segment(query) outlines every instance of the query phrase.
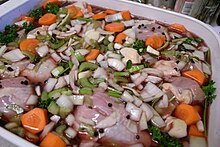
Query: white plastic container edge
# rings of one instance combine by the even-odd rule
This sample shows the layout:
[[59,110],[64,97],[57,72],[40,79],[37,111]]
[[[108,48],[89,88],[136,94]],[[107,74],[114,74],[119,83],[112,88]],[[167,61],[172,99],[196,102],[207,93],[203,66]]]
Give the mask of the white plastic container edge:
[[[218,147],[220,143],[220,115],[219,117],[220,109],[220,78],[218,78],[220,71],[220,39],[217,33],[211,28],[207,25],[200,21],[190,17],[170,11],[164,10],[154,7],[141,4],[130,1],[124,0],[77,0],[80,1],[85,1],[90,4],[95,5],[101,7],[108,8],[116,10],[130,10],[131,13],[139,16],[159,21],[170,24],[171,23],[179,23],[184,24],[187,29],[204,39],[207,44],[211,49],[212,61],[211,59],[212,65],[212,69],[213,73],[212,78],[216,83],[216,89],[217,99],[213,103],[210,110],[209,120],[208,141],[208,147]],[[39,6],[39,2],[41,4],[43,0],[24,0],[20,1],[16,0],[11,0],[0,6],[0,30],[4,29],[4,26],[8,24],[12,24],[15,18],[27,13],[36,6]],[[19,146],[26,146],[30,147],[34,145],[9,132],[2,128],[0,128],[0,136]]]

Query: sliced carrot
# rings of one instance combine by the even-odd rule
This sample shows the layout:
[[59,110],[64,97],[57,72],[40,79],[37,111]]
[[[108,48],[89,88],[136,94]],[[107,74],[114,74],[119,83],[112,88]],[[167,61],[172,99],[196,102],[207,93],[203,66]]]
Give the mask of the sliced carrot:
[[177,106],[174,112],[174,116],[175,116],[180,119],[181,119],[186,122],[187,125],[191,125],[194,124],[200,120],[201,118],[199,114],[191,105],[185,104],[181,104]]
[[88,62],[88,60],[95,60],[100,53],[101,52],[97,49],[91,49],[89,54],[88,55],[87,54],[85,58]]
[[47,4],[52,3],[56,5],[61,5],[61,2],[58,0],[48,0],[43,3],[43,8],[46,9],[47,8]]
[[190,78],[196,81],[199,85],[203,85],[205,82],[206,78],[204,74],[199,70],[195,69],[195,70],[186,71],[181,74],[185,77],[186,77]]
[[122,44],[125,39],[126,39],[127,35],[123,33],[119,33],[116,37],[114,41],[116,43]]
[[51,13],[48,13],[44,15],[39,19],[39,24],[44,25],[50,25],[56,22],[57,16],[56,15]]
[[70,18],[74,19],[78,17],[82,17],[83,15],[82,11],[77,7],[76,6],[72,6],[67,8],[68,13],[69,13],[73,16]]
[[45,109],[39,108],[35,108],[31,110],[21,116],[21,120],[23,127],[31,133],[35,134],[41,132],[44,128],[46,125],[48,121],[47,112]]
[[189,130],[188,134],[189,136],[193,136],[204,137],[204,132],[200,132],[197,127],[196,125],[191,125],[190,127],[189,125]]
[[105,13],[99,13],[94,15],[91,17],[95,20],[100,20],[104,19],[107,14]]
[[30,22],[34,22],[34,18],[28,16],[22,15],[21,18],[21,20],[25,20]]
[[154,35],[152,36],[147,38],[145,42],[145,45],[148,46],[148,45],[155,49],[157,49],[161,47],[165,42],[165,37],[161,35]]
[[201,116],[202,116],[203,110],[203,108],[202,107],[198,105],[194,105],[193,107],[200,115]]
[[113,14],[116,14],[117,12],[113,10],[109,9],[108,8],[105,12],[107,14],[111,14],[109,15]]
[[52,134],[51,132],[47,134],[45,138],[44,138],[40,144],[40,147],[66,147],[66,145],[64,141],[57,135],[53,133]]
[[129,10],[126,10],[121,12],[122,16],[125,20],[131,20],[131,15]]
[[122,32],[124,29],[125,28],[124,23],[117,22],[113,22],[113,23],[108,24],[105,26],[105,30],[112,32]]
[[91,6],[89,4],[87,7],[87,11],[90,13],[92,13],[92,11],[93,11]]
[[25,50],[30,51],[35,54],[37,54],[36,50],[35,49],[39,46],[37,45],[41,42],[37,39],[26,39],[21,41],[19,47],[20,45],[20,50],[24,51]]
[[169,27],[167,28],[178,31],[179,32],[183,33],[187,32],[187,30],[184,26],[184,25],[176,23],[169,25]]

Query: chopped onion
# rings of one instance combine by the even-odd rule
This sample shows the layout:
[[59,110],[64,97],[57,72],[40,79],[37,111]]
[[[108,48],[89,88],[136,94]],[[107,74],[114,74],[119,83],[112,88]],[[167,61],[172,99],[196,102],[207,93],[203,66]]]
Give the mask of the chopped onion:
[[196,125],[197,127],[200,132],[204,132],[205,131],[203,122],[200,120],[196,123]]
[[51,54],[51,57],[57,62],[59,62],[63,59],[55,52]]
[[61,117],[57,115],[54,115],[50,117],[50,120],[56,123],[58,123]]
[[68,47],[67,50],[64,51],[65,55],[69,57],[70,55],[71,57],[71,50],[73,50],[73,48],[72,47]]
[[140,96],[140,94],[134,89],[130,87],[126,86],[122,86],[122,88],[130,90],[135,94],[133,95]]
[[83,21],[76,19],[75,20],[71,20],[71,24],[72,26],[85,24],[86,22],[87,21]]
[[122,21],[126,27],[131,27],[135,25],[135,22],[132,18],[131,20],[123,21]]
[[158,107],[161,108],[167,108],[169,103],[169,102],[168,98],[166,94],[164,94],[162,99],[158,102]]
[[152,75],[157,76],[162,78],[164,74],[163,73],[161,70],[153,68],[144,68],[144,69],[140,71],[143,72],[144,72],[150,75]]
[[153,113],[151,109],[151,106],[145,103],[141,103],[143,104],[139,107],[144,111],[142,112],[146,112],[145,113],[147,120],[148,121],[152,118],[154,114]]
[[65,120],[67,124],[67,125],[72,126],[75,120],[75,118],[73,114],[69,114],[65,119]]
[[142,59],[142,56],[139,55],[137,51],[138,50],[136,50],[132,48],[125,47],[121,49],[120,52],[120,53],[125,57],[121,60],[126,64],[128,60],[131,60],[133,64],[140,64]]
[[0,58],[7,50],[7,49],[6,45],[3,45],[0,49]]
[[35,66],[36,65],[31,63],[29,64],[28,64],[26,68],[30,70],[33,70]]
[[84,78],[88,78],[92,75],[92,71],[88,70],[83,72],[78,73],[78,77],[79,79]]
[[122,71],[125,67],[125,64],[121,61],[117,59],[115,59],[109,58],[107,61],[109,66],[113,68],[118,71]]
[[68,108],[72,109],[73,108],[73,104],[69,98],[69,97],[63,94],[57,99],[56,103],[61,107]]
[[124,46],[118,43],[115,43],[114,45],[114,49],[118,50],[124,47]]
[[115,33],[113,32],[106,31],[100,28],[97,28],[96,31],[100,33],[102,35],[111,35]]
[[72,102],[74,105],[83,105],[84,101],[84,95],[73,95],[69,96],[69,98]]
[[142,131],[148,129],[148,127],[146,115],[145,113],[142,113],[139,123],[140,130]]
[[136,86],[139,85],[144,81],[146,81],[144,80],[148,77],[146,73],[142,73],[139,77],[134,80],[136,81],[133,81]]
[[2,57],[13,62],[16,62],[21,60],[25,58],[25,57],[20,50],[21,49],[15,49],[13,50],[12,50],[2,55]]
[[142,109],[139,108],[133,104],[129,102],[126,104],[125,110],[130,113],[130,118],[135,121],[139,121],[142,113]]
[[38,96],[34,95],[30,95],[30,96],[27,101],[26,104],[29,105],[36,105],[38,102]]
[[129,37],[133,39],[137,39],[136,38],[135,30],[131,28],[132,29],[127,29],[124,31],[122,32],[125,34]]
[[108,76],[106,70],[103,68],[98,67],[94,72],[93,77],[96,78],[101,78],[107,80],[108,78]]
[[76,132],[73,128],[69,127],[68,127],[65,131],[66,136],[71,139],[73,139],[77,134],[77,130]]
[[134,100],[133,103],[138,107],[140,107],[143,102],[141,102],[143,101],[138,98],[139,97],[133,96]]
[[129,131],[136,134],[138,133],[138,131],[137,124],[133,121],[129,120],[128,119],[127,124],[126,126]]
[[65,81],[67,84],[68,86],[70,83],[70,79],[69,75],[64,75],[66,76],[63,76]]
[[156,84],[161,82],[162,80],[162,78],[154,76],[147,76],[147,79],[145,79],[145,82],[150,82]]
[[62,53],[59,53],[59,55],[60,55],[62,59],[69,61],[70,59],[71,58],[67,56]]
[[111,86],[119,91],[123,91],[124,89],[119,85],[115,83],[110,79],[108,81],[110,86]]
[[45,126],[41,134],[40,135],[40,140],[41,140],[52,130],[56,123],[52,121],[50,123]]
[[121,13],[115,13],[117,14],[108,15],[105,17],[105,21],[108,22],[113,22],[118,20],[122,20],[123,18]]
[[188,50],[193,50],[193,51],[197,50],[194,46],[184,43],[182,44],[184,47],[185,48]]
[[113,58],[116,59],[121,60],[121,55],[114,53],[110,53],[106,56],[109,58]]
[[174,119],[174,121],[172,123],[172,127],[169,131],[168,134],[172,137],[178,138],[182,138],[187,136],[187,126],[185,122],[183,120],[179,119]]
[[99,82],[99,87],[103,88],[105,91],[108,87],[107,83],[103,82],[101,82],[100,84]]
[[108,38],[109,43],[110,42],[113,42],[115,38],[113,35],[110,35]]
[[25,22],[28,23],[30,23],[25,20],[20,20],[22,21],[15,22],[14,24],[20,27],[23,27],[23,25]]
[[48,92],[51,92],[56,84],[58,80],[55,78],[49,78],[46,83],[44,87],[44,90]]
[[106,61],[100,61],[99,63],[101,67],[106,69],[107,67],[108,69],[108,62]]
[[150,105],[150,108],[153,113],[153,117],[151,119],[152,125],[153,123],[156,127],[161,128],[165,126],[166,126],[166,125],[164,121],[161,117],[154,109],[154,107],[153,109]]
[[89,50],[85,49],[78,49],[74,51],[77,52],[78,52],[84,56],[89,53]]
[[95,122],[93,120],[85,118],[81,116],[80,115],[80,119],[79,117],[80,122],[90,125],[94,126],[95,124]]
[[96,42],[100,43],[106,38],[104,36],[100,36],[99,40]]
[[195,56],[199,58],[200,60],[204,61],[205,59],[205,57],[204,52],[196,50],[192,53],[193,55],[194,56]]
[[148,102],[153,100],[159,98],[164,94],[163,91],[159,90],[161,89],[157,87],[157,86],[150,82],[148,82],[144,88],[141,93],[141,95],[145,102]]
[[146,51],[151,54],[158,56],[160,55],[160,52],[150,46],[147,46],[147,50]]
[[122,99],[126,102],[133,102],[134,100],[133,96],[131,95],[126,91],[124,91],[121,97],[121,99]]
[[41,88],[38,84],[35,88],[35,91],[38,97],[39,96],[41,95]]
[[54,89],[58,89],[63,87],[67,85],[66,81],[65,81],[64,77],[59,77],[57,82],[54,88]]
[[96,59],[96,60],[98,63],[104,60],[105,57],[101,54],[99,54],[97,58]]
[[59,23],[55,23],[51,24],[48,28],[48,32],[49,31],[55,30],[58,24]]
[[211,75],[211,70],[209,66],[205,63],[202,63],[202,68],[203,72],[209,75]]
[[180,70],[181,70],[185,67],[187,63],[183,61],[179,61],[179,63],[177,65]]
[[115,112],[114,112],[112,113],[107,117],[104,118],[104,119],[97,123],[98,124],[94,127],[97,128],[105,128],[110,127],[116,124],[117,122],[117,120],[119,116],[117,115],[121,115]]

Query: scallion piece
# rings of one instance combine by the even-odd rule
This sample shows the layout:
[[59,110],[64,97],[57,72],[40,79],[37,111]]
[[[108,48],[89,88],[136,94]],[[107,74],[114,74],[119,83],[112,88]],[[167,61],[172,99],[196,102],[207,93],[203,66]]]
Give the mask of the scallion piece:
[[88,95],[92,95],[93,93],[92,89],[87,87],[83,88],[81,88],[79,92],[79,94]]
[[131,74],[128,72],[114,72],[114,76],[117,77],[127,77]]
[[56,89],[52,91],[48,94],[48,98],[52,98],[55,94],[60,93],[62,93],[69,90],[67,87],[63,87],[63,88]]
[[138,66],[133,66],[129,69],[127,70],[131,73],[141,70],[145,68],[144,65],[136,65]]
[[99,66],[95,64],[90,62],[84,62],[80,64],[79,69],[80,72],[88,70],[91,70],[92,71],[97,69],[98,67]]
[[132,66],[132,61],[130,60],[128,60],[126,64],[126,69],[130,69]]
[[116,83],[119,82],[125,83],[128,83],[129,82],[127,78],[123,77],[116,77],[112,80]]
[[23,50],[22,52],[21,50],[22,54],[23,54],[29,58],[30,62],[34,62],[36,57],[36,55],[32,52],[27,50]]
[[59,77],[60,74],[63,73],[64,69],[62,66],[59,66],[57,67],[51,71],[52,75],[55,77]]
[[67,126],[64,124],[59,125],[55,130],[56,132],[57,133],[62,136],[64,131],[65,129],[66,131]]
[[84,56],[79,52],[78,51],[74,52],[74,54],[75,56],[79,62],[83,62],[85,60]]
[[119,98],[123,95],[122,94],[118,94],[120,93],[114,91],[108,90],[108,93],[107,91],[108,96],[117,97],[115,98]]
[[65,118],[71,111],[71,109],[69,108],[60,107],[59,114],[60,117],[61,115],[61,118]]
[[79,82],[82,87],[92,88],[96,88],[97,86],[98,85],[94,85],[91,83],[90,82],[88,78],[82,78],[78,80],[80,81]]
[[51,101],[51,102],[47,108],[49,112],[55,115],[57,115],[59,112],[59,107],[55,101]]

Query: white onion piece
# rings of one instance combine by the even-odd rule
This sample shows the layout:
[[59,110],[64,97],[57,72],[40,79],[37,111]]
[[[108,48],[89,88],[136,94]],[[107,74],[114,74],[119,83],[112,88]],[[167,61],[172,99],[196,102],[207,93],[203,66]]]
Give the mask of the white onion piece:
[[165,123],[164,121],[159,114],[155,111],[153,107],[149,106],[151,110],[153,113],[153,117],[151,119],[152,125],[153,123],[156,127],[161,128],[167,125]]
[[36,105],[38,102],[38,96],[34,95],[30,95],[30,96],[27,101],[26,104],[29,105]]
[[78,59],[73,55],[71,55],[71,60],[73,64],[74,64],[73,69],[74,70],[78,69],[79,63]]
[[37,48],[36,47],[36,51],[40,57],[42,57],[46,56],[49,50],[49,49],[47,45],[42,45],[44,46],[41,46]]
[[145,103],[141,103],[143,104],[139,107],[144,111],[142,112],[146,112],[145,113],[147,120],[148,121],[152,118],[154,114],[153,113],[150,107],[151,107],[151,106]]
[[64,75],[66,76],[63,76],[65,81],[67,84],[68,86],[70,83],[70,79],[69,75]]
[[185,122],[183,120],[179,119],[174,119],[174,121],[172,123],[172,127],[169,131],[168,134],[173,137],[178,138],[182,138],[187,136],[187,126]]
[[101,54],[99,54],[97,58],[96,59],[96,60],[98,63],[104,60],[105,57]]
[[183,61],[179,61],[179,63],[177,65],[180,70],[182,70],[185,66],[187,63]]
[[100,28],[97,28],[96,31],[100,33],[102,35],[111,35],[115,33],[113,32],[106,31]]
[[1,47],[0,50],[0,58],[7,50],[7,49],[6,45],[5,45]]
[[145,113],[142,113],[139,123],[140,130],[142,131],[148,129],[148,127],[146,115]]
[[57,50],[57,52],[63,52],[68,48],[67,45],[64,44],[64,45]]
[[82,25],[78,24],[77,23],[74,27],[74,31],[75,29],[76,33],[79,33],[81,31],[82,27]]
[[163,73],[161,70],[153,68],[144,68],[144,69],[140,71],[143,72],[144,72],[150,75],[152,75],[157,76],[162,78],[164,74]]
[[63,87],[67,85],[66,81],[65,81],[64,77],[59,77],[57,82],[54,88],[54,89],[58,89]]
[[148,102],[153,100],[159,98],[164,94],[163,91],[160,90],[157,86],[150,82],[148,82],[144,88],[141,93],[141,95],[145,102]]
[[162,99],[158,102],[158,107],[161,108],[167,108],[169,103],[169,102],[168,98],[166,94],[164,94]]
[[133,95],[134,100],[133,103],[138,107],[140,107],[142,104],[143,103],[142,100],[141,101],[138,97],[134,96]]
[[68,14],[64,17],[66,18],[63,18],[59,25],[56,27],[58,28],[63,25],[65,25],[65,24],[68,20],[70,18],[70,14]]
[[136,122],[129,120],[128,119],[127,124],[126,126],[129,131],[136,134],[138,133],[138,130]]
[[202,46],[197,49],[200,50],[204,52],[206,52],[211,48],[209,48],[205,46]]
[[144,81],[146,81],[144,80],[148,77],[146,73],[142,73],[139,77],[134,80],[136,81],[133,81],[136,86],[139,85]]
[[140,96],[140,94],[134,89],[130,87],[126,86],[122,86],[122,88],[130,90],[135,94],[133,95]]
[[52,24],[48,27],[48,31],[50,31],[55,30],[58,24],[57,22]]
[[109,35],[108,40],[109,42],[113,42],[115,38],[113,35]]
[[126,102],[133,102],[134,100],[133,96],[131,95],[126,91],[124,91],[121,97],[121,99],[125,101]]
[[205,63],[202,63],[202,68],[203,72],[209,75],[211,75],[211,70],[209,66]]
[[106,70],[103,68],[98,67],[94,72],[93,77],[96,78],[101,78],[107,80],[108,78],[108,76]]
[[55,125],[55,122],[51,121],[50,123],[45,126],[41,134],[40,135],[40,140],[41,140],[52,130]]
[[191,50],[195,50],[193,51],[197,50],[194,46],[184,43],[182,44],[186,49]]
[[201,60],[204,61],[205,59],[205,57],[204,52],[196,50],[192,53],[192,55],[197,57]]
[[78,49],[74,51],[77,52],[78,52],[84,56],[89,53],[89,50],[85,49]]
[[128,60],[131,60],[133,64],[137,64],[141,63],[142,58],[143,57],[139,55],[137,51],[138,50],[136,50],[132,48],[125,47],[121,49],[120,52],[124,57],[122,60],[124,63],[127,63]]
[[147,79],[145,79],[145,82],[150,82],[156,84],[161,82],[162,80],[162,78],[154,76],[147,76]]
[[72,26],[85,24],[86,22],[87,21],[83,21],[75,19],[76,20],[71,20],[71,22],[70,22]]
[[101,67],[106,69],[107,67],[108,69],[108,62],[106,61],[100,61],[99,63]]
[[84,95],[73,95],[69,96],[69,98],[72,102],[74,105],[83,105],[84,101]]
[[125,110],[130,113],[130,119],[135,121],[139,121],[142,113],[142,109],[139,108],[133,104],[129,102],[126,104]]
[[56,103],[61,107],[68,108],[72,110],[73,108],[73,104],[69,98],[69,97],[63,94],[56,100]]
[[126,27],[131,27],[135,25],[135,23],[133,19],[132,20],[122,21]]
[[121,61],[117,59],[108,59],[107,61],[109,66],[118,71],[122,71],[125,67],[125,64]]
[[119,114],[115,112],[112,113],[108,116],[104,118],[104,119],[97,123],[98,124],[94,127],[97,128],[105,128],[110,127],[116,124],[119,116],[121,114]]
[[119,91],[123,91],[124,89],[119,85],[113,82],[112,79],[109,79],[108,81],[110,86],[111,86]]
[[99,82],[99,87],[103,88],[105,91],[108,87],[107,83],[103,82],[101,82],[100,84]]
[[35,88],[35,91],[38,97],[39,96],[41,95],[41,88],[38,84]]
[[200,120],[196,123],[196,125],[197,127],[200,132],[204,132],[205,131],[203,122]]
[[78,77],[79,79],[84,78],[88,78],[92,75],[92,71],[88,70],[87,71],[81,72],[78,74]]
[[124,31],[122,32],[125,34],[129,37],[133,39],[137,39],[136,38],[135,30],[131,28],[132,29],[127,29]]
[[122,20],[123,18],[121,13],[118,13],[114,14],[105,16],[105,21],[107,22],[111,22],[119,20]]
[[134,83],[127,83],[126,86],[132,88],[136,86]]
[[51,54],[51,57],[55,60],[53,61],[59,62],[63,59],[55,52]]
[[15,49],[13,50],[12,50],[2,55],[2,57],[13,62],[16,62],[21,60],[25,58],[25,57],[20,50],[21,49]]
[[67,137],[71,139],[73,139],[77,134],[77,130],[76,132],[73,128],[69,127],[64,131]]
[[57,115],[54,115],[50,117],[50,120],[56,123],[58,123],[61,117]]
[[139,77],[141,76],[141,73],[137,73],[130,76],[130,77],[133,82]]
[[71,54],[71,50],[73,50],[73,48],[72,47],[68,47],[67,50],[64,51],[65,55],[69,57],[70,55],[71,57],[72,52]]
[[100,43],[106,38],[104,36],[100,36],[99,40],[96,42]]
[[85,118],[81,116],[80,115],[80,119],[79,117],[80,122],[90,125],[94,126],[95,124],[95,122],[93,120]]
[[68,114],[68,115],[65,119],[65,120],[67,124],[67,125],[72,126],[75,120],[75,118],[73,114]]
[[77,70],[73,70],[75,69],[73,68],[70,73],[69,75],[70,79],[69,77],[70,83],[70,85],[73,90],[73,93],[78,94],[80,89],[78,89],[80,88],[75,85],[75,81],[77,80],[78,71]]
[[28,64],[26,68],[30,70],[33,70],[35,66],[36,65],[31,63],[29,64]]
[[98,41],[99,37],[100,37],[100,33],[99,32],[92,29],[93,30],[90,30],[86,32],[85,33],[85,38],[86,36],[89,40],[93,39],[92,40]]
[[44,87],[44,90],[48,92],[51,92],[56,84],[58,80],[55,78],[49,78],[46,83]]
[[71,58],[67,56],[62,53],[59,53],[60,57],[65,60],[69,61],[70,59]]
[[20,20],[22,21],[15,22],[14,24],[20,27],[23,27],[23,23],[27,22],[28,24],[30,23],[25,20]]
[[113,58],[116,59],[121,60],[121,55],[114,53],[110,53],[106,56],[109,58]]
[[124,47],[124,46],[118,43],[115,43],[114,45],[114,49],[119,50]]

